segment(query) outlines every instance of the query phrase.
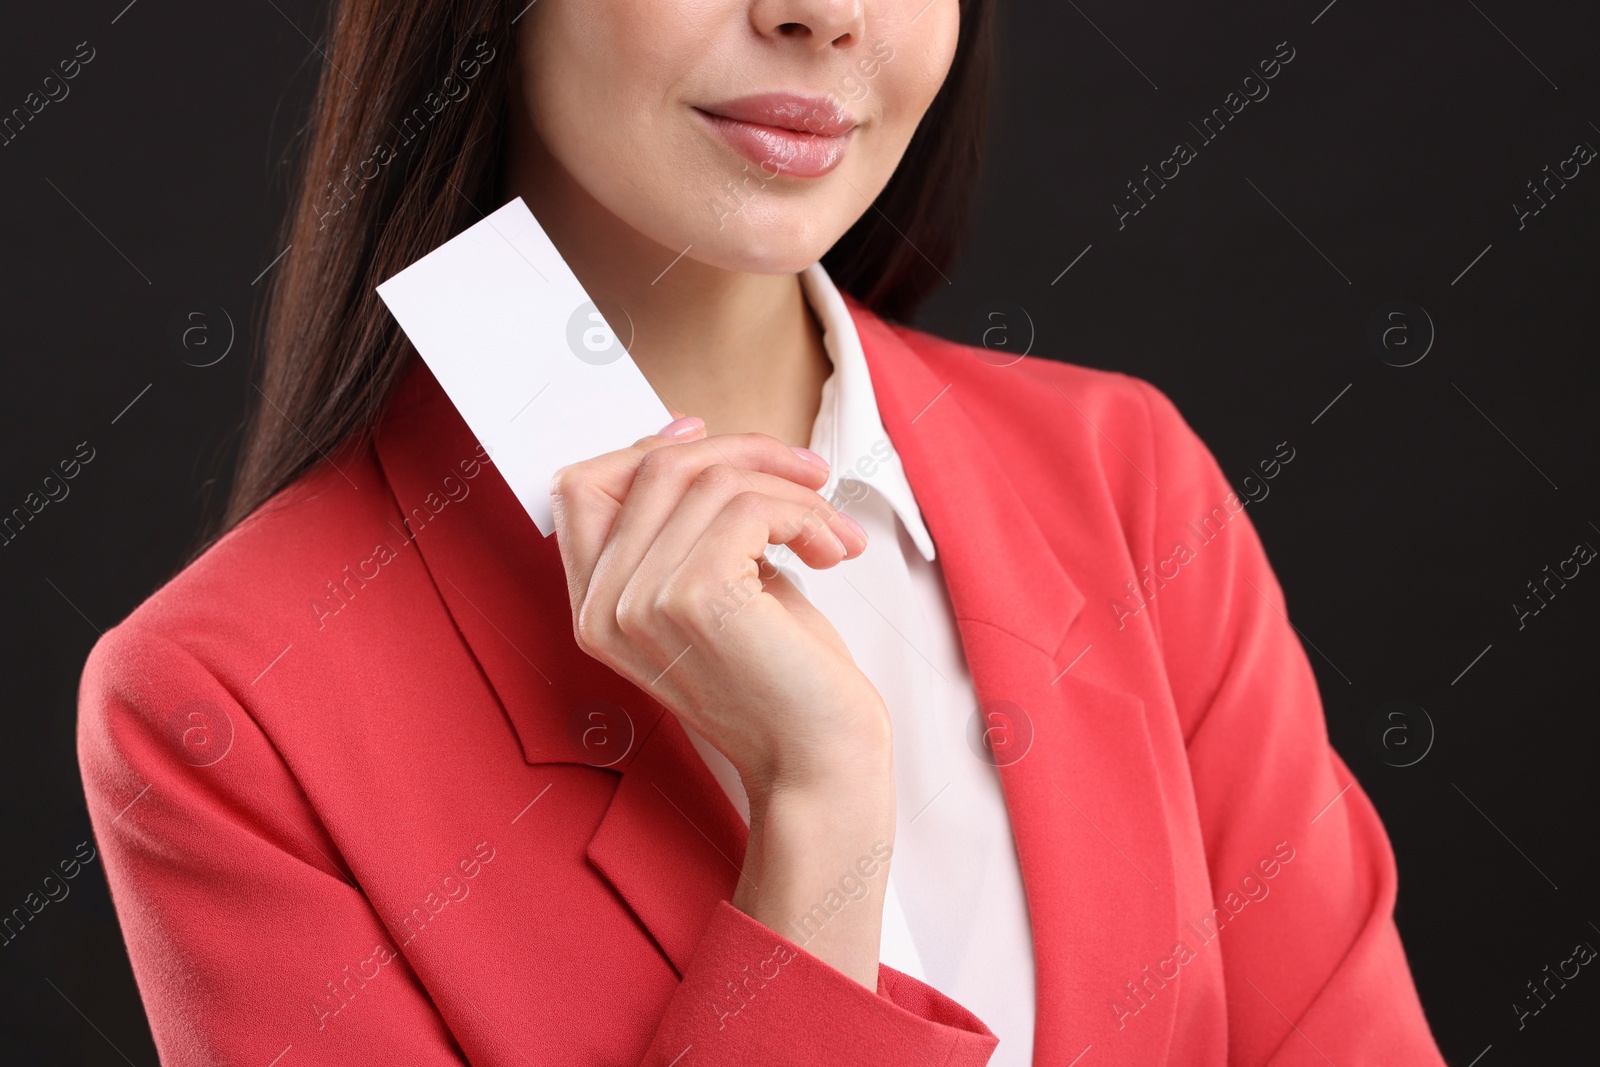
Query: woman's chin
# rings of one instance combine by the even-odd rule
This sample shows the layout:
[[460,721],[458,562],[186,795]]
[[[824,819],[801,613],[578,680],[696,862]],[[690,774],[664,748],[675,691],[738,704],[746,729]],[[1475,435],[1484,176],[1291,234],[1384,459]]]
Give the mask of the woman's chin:
[[803,270],[820,259],[843,233],[823,232],[799,220],[771,220],[753,219],[703,231],[686,254],[702,263],[729,271],[763,274],[791,274]]

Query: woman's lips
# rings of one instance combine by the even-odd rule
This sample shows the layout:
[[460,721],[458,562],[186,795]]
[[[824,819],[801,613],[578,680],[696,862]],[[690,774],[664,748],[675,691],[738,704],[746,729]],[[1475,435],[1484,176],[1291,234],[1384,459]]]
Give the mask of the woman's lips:
[[695,109],[709,127],[740,155],[760,166],[765,174],[783,173],[794,177],[819,177],[833,170],[842,160],[856,122],[829,100],[770,92]]

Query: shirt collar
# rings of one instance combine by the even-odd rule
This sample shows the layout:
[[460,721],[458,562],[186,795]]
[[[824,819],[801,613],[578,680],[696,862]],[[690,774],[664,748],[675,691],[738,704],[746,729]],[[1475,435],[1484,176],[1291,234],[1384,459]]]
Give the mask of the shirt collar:
[[855,480],[886,498],[925,560],[933,561],[936,551],[907,477],[881,420],[869,371],[856,326],[839,291],[819,261],[800,273],[804,293],[823,330],[823,342],[834,369],[824,385],[809,447],[830,462],[829,480],[819,494],[829,499],[842,480]]

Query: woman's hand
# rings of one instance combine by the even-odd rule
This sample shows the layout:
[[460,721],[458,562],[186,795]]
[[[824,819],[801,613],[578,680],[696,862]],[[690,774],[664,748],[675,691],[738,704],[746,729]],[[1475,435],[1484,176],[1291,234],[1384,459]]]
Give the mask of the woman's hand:
[[832,775],[842,757],[886,743],[889,723],[881,699],[831,625],[762,555],[769,544],[786,544],[810,567],[827,568],[864,550],[865,534],[814,491],[826,482],[826,467],[773,437],[754,433],[707,437],[699,420],[680,420],[658,435],[556,472],[552,480],[553,509],[579,646],[660,700],[727,757],[744,779],[753,800],[774,787],[801,786]]
[[808,939],[786,926],[808,912],[857,860],[893,843],[894,797],[889,717],[883,701],[826,618],[762,557],[769,544],[787,544],[806,565],[826,569],[865,550],[865,534],[817,493],[828,475],[821,458],[760,433],[707,436],[699,419],[682,419],[624,449],[558,469],[550,484],[557,536],[568,579],[576,640],[581,648],[652,694],[727,757],[742,777],[752,810],[744,872],[733,904],[875,989],[885,866],[867,896],[828,920],[828,926]]

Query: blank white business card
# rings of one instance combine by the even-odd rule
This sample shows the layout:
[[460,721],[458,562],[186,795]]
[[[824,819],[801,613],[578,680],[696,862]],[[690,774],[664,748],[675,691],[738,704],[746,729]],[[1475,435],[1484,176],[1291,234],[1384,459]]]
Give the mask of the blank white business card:
[[378,293],[543,535],[554,532],[548,483],[558,468],[624,447],[659,430],[673,418],[626,351],[623,340],[632,341],[631,323],[606,321],[520,196],[376,287]]

